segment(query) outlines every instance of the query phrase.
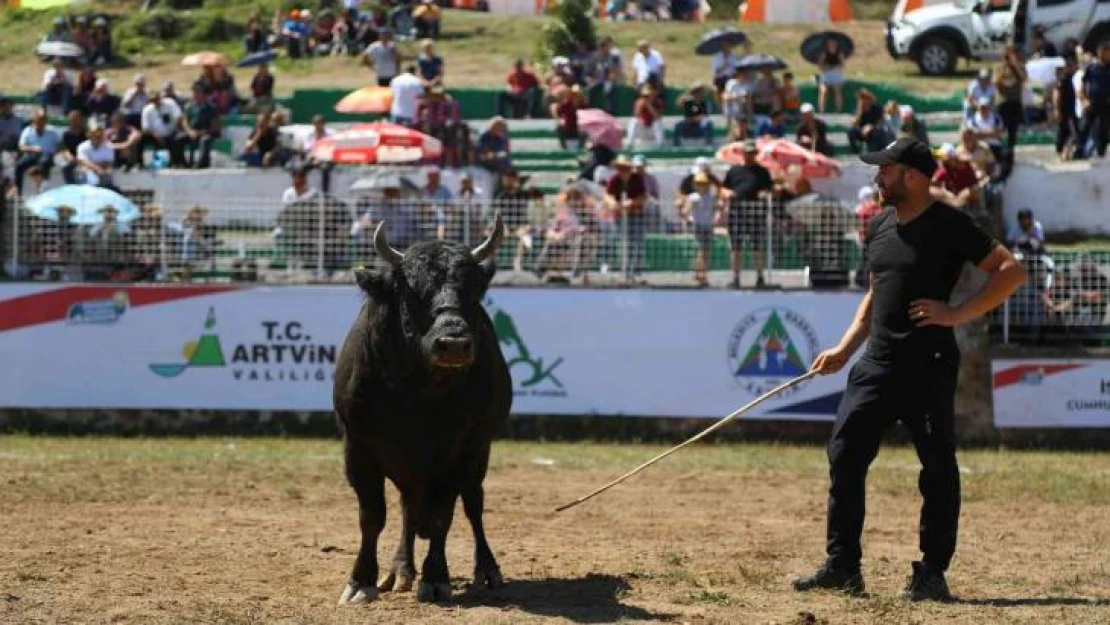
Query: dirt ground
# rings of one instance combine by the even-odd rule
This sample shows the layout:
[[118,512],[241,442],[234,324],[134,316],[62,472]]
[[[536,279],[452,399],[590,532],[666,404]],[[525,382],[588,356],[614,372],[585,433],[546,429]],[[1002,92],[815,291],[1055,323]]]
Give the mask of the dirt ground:
[[[339,442],[262,439],[145,440],[32,438],[0,436],[0,623],[536,623],[540,622],[809,623],[1110,623],[1110,455],[981,451],[962,453],[964,502],[959,549],[948,579],[960,602],[949,605],[914,605],[897,598],[916,553],[917,460],[907,448],[884,448],[871,473],[864,549],[869,597],[851,599],[827,593],[799,595],[789,590],[789,578],[818,564],[823,551],[826,466],[822,448],[761,445],[711,445],[687,449],[590,502],[557,515],[553,508],[595,488],[662,450],[656,446],[497,443],[487,487],[486,529],[509,585],[497,591],[471,592],[466,587],[472,563],[472,540],[460,508],[448,544],[456,597],[445,605],[418,605],[413,593],[386,595],[370,606],[336,607],[358,545],[356,500],[342,478]],[[399,530],[394,492],[379,556],[390,555]]]

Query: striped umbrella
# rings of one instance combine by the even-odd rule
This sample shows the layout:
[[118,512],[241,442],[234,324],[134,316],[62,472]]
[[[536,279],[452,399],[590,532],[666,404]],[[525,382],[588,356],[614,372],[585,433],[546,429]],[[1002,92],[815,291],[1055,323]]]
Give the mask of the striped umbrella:
[[352,126],[318,141],[312,149],[311,155],[318,160],[352,165],[413,163],[438,159],[442,154],[442,143],[438,140],[412,129],[388,122],[375,122]]

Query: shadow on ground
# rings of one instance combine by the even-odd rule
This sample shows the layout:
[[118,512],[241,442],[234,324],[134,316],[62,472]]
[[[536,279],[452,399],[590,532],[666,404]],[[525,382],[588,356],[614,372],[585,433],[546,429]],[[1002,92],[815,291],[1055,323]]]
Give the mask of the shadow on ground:
[[656,613],[637,607],[625,605],[620,602],[621,596],[631,588],[623,578],[611,575],[590,574],[581,579],[530,579],[509,581],[504,587],[493,590],[471,591],[457,597],[456,604],[463,606],[489,606],[512,607],[533,615],[564,618],[577,623],[609,623],[624,619],[640,621],[664,621],[673,619],[676,614]]
[[980,606],[1005,607],[1050,606],[1077,606],[1110,607],[1110,599],[1094,599],[1078,597],[1070,597],[1053,596],[1049,597],[1021,598],[982,598],[966,599],[958,598],[956,602],[967,605]]

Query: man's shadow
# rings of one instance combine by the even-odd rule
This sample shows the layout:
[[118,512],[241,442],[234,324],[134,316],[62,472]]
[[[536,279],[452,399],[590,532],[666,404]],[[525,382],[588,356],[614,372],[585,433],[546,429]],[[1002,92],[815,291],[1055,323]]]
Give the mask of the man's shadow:
[[673,619],[674,614],[656,613],[636,607],[622,604],[619,598],[631,588],[622,577],[600,574],[588,574],[584,578],[572,579],[558,579],[554,578],[511,580],[503,587],[490,590],[471,590],[456,596],[453,602],[461,606],[489,606],[512,607],[534,615],[565,618],[576,623],[609,623],[626,619],[638,621],[661,621]]
[[1052,596],[1048,597],[1020,598],[956,598],[954,602],[966,605],[1000,607],[1057,606],[1077,606],[1110,607],[1110,599],[1092,599],[1077,597]]

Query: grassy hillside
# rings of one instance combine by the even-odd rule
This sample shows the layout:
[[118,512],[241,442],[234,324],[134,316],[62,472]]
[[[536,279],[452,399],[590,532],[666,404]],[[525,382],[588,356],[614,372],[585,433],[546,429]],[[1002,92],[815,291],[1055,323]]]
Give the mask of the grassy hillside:
[[[151,84],[170,79],[184,87],[197,75],[194,68],[180,67],[180,59],[186,53],[208,49],[222,52],[234,59],[240,55],[242,30],[248,16],[256,12],[268,18],[276,7],[290,0],[226,0],[201,11],[172,11],[164,9],[142,14],[135,2],[103,2],[94,6],[115,16],[113,32],[117,49],[128,60],[125,67],[102,70],[116,90],[126,87],[135,71],[145,71]],[[439,51],[446,57],[449,87],[499,86],[515,57],[534,58],[545,18],[510,18],[449,10]],[[667,58],[671,83],[684,84],[708,78],[708,58],[694,56],[692,51],[706,26],[686,23],[604,23],[597,26],[601,34],[613,36],[629,57],[637,39],[650,38]],[[56,12],[0,11],[0,85],[8,93],[32,93],[38,88],[45,66],[31,54],[35,43],[46,33]],[[849,62],[848,73],[854,79],[888,82],[923,94],[950,94],[967,79],[924,79],[910,62],[895,62],[885,53],[881,21],[863,20],[842,27],[857,43],[857,55]],[[284,95],[298,87],[361,87],[373,77],[351,57],[333,57],[294,63],[284,60],[277,65],[277,91]],[[800,80],[809,80],[817,69],[800,58],[799,43],[814,27],[746,25],[742,28],[754,40],[757,50],[784,57]],[[858,15],[882,15],[890,1],[855,3]],[[735,16],[736,1],[718,3],[717,17]],[[247,82],[248,69],[238,71],[240,84]],[[416,47],[406,44],[406,52],[414,56]],[[73,11],[89,11],[85,5],[76,5]]]

